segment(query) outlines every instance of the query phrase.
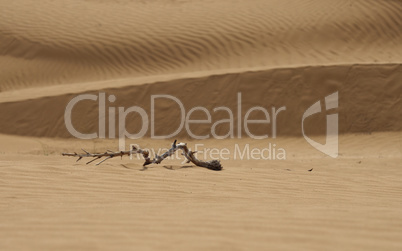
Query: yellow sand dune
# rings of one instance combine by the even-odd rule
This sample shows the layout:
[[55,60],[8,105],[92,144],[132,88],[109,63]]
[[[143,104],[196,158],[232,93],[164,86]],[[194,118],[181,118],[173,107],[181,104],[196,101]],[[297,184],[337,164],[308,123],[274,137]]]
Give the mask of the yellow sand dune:
[[39,86],[130,77],[225,69],[245,69],[264,66],[340,64],[371,63],[401,63],[402,22],[400,2],[367,0],[361,1],[295,1],[263,0],[241,1],[135,1],[42,1],[24,0],[20,1],[0,1],[0,90],[5,91]]
[[[265,108],[268,112],[271,123],[263,125],[259,124],[249,125],[252,135],[267,135],[272,138],[276,126],[277,136],[301,136],[301,123],[304,112],[314,103],[337,91],[339,98],[339,133],[365,133],[402,130],[402,102],[401,98],[402,88],[402,66],[395,64],[391,65],[342,65],[314,67],[284,68],[253,72],[245,72],[204,77],[172,80],[158,83],[111,88],[114,82],[107,82],[109,88],[75,93],[70,92],[68,86],[61,86],[57,90],[65,93],[53,96],[2,103],[0,107],[0,116],[4,119],[0,126],[0,133],[42,137],[74,137],[66,128],[64,115],[68,103],[75,97],[84,94],[96,95],[97,101],[86,100],[77,103],[72,109],[72,123],[77,130],[83,133],[99,132],[99,109],[104,108],[106,132],[109,132],[109,117],[116,121],[116,128],[120,126],[118,107],[122,107],[126,110],[134,105],[144,109],[147,115],[143,119],[136,111],[127,116],[125,128],[131,133],[139,132],[142,126],[146,127],[146,136],[151,136],[151,119],[154,123],[155,135],[168,135],[178,130],[180,131],[172,137],[191,138],[182,121],[192,119],[206,120],[208,115],[204,112],[196,112],[187,117],[192,108],[198,106],[205,107],[211,116],[210,123],[193,125],[190,129],[195,135],[208,135],[212,137],[211,127],[216,122],[231,118],[226,111],[213,111],[219,107],[228,107],[232,113],[233,129],[230,123],[223,123],[216,128],[217,135],[227,135],[231,130],[233,136],[247,136],[243,126],[246,112],[256,105]],[[306,132],[310,134],[325,134],[326,122],[324,113],[305,121]],[[253,112],[250,119],[265,119],[266,115],[261,112]],[[105,94],[105,105],[99,106],[100,92]],[[170,98],[151,98],[156,95],[170,95]],[[108,110],[112,106],[116,111],[115,115],[110,115]],[[154,120],[151,116],[151,106],[154,99]],[[106,99],[113,94],[116,100],[112,103]],[[241,126],[237,125],[240,117]],[[113,136],[118,137],[118,130]],[[174,96],[178,101],[171,100]],[[238,127],[242,128],[239,135]],[[282,106],[282,111],[277,113]],[[179,108],[183,105],[183,111]],[[36,88],[42,90],[47,88]],[[148,126],[143,125],[147,122]]]
[[[219,1],[161,0],[144,1],[138,0],[26,0],[0,1],[0,250],[89,250],[93,249],[152,250],[402,250],[402,168],[402,2],[395,0],[288,0],[223,0]],[[68,102],[84,93],[98,99],[81,101],[72,110],[72,126],[82,133],[100,133],[99,121],[106,123],[105,136],[119,136],[109,125],[121,126],[118,108],[141,107],[158,135],[170,134],[180,127],[182,114],[177,102],[164,98],[155,101],[155,120],[151,118],[152,95],[171,95],[182,103],[186,116],[193,107],[205,107],[212,121],[180,129],[177,134],[166,140],[151,139],[151,124],[141,139],[124,141],[125,146],[135,143],[152,150],[169,147],[173,140],[185,141],[193,151],[201,144],[198,158],[221,159],[224,170],[217,172],[186,164],[172,157],[161,164],[142,167],[143,159],[111,159],[99,166],[85,165],[85,161],[61,156],[60,152],[79,152],[83,148],[91,152],[117,151],[120,142],[116,139],[77,140],[67,129],[64,115]],[[322,112],[303,120],[307,136],[319,143],[326,143],[326,115],[339,114],[339,154],[336,160],[318,151],[302,137],[303,114],[312,104],[318,104]],[[243,122],[249,108],[261,106],[269,112],[270,123],[249,125],[253,135],[269,135],[265,140],[250,139]],[[125,120],[125,128],[131,133],[139,132],[144,119],[132,112]],[[234,112],[233,123],[212,124],[228,118],[228,112],[213,110],[224,106]],[[338,107],[326,106],[325,97],[336,93],[339,98]],[[259,158],[244,149],[266,151],[270,158]],[[205,111],[192,114],[184,119],[207,119]],[[227,156],[210,155],[212,150],[229,150]],[[250,115],[250,119],[263,119],[265,115],[261,110]],[[104,99],[106,113],[99,116],[99,101]],[[188,130],[197,135],[209,135],[209,139],[195,140]],[[281,149],[285,152],[286,160],[274,158]],[[212,137],[213,129],[219,136],[228,135],[225,140]],[[286,107],[274,118],[275,111]]]

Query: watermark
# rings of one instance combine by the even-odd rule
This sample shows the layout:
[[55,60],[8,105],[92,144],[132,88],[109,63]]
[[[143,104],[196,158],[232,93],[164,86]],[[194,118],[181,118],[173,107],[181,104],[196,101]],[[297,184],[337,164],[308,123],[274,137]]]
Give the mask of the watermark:
[[[250,144],[241,145],[236,143],[233,148],[206,148],[204,144],[194,144],[194,152],[196,152],[198,157],[205,160],[211,159],[228,160],[286,160],[286,152],[284,148],[278,146],[274,143],[269,143],[263,147],[251,147]],[[147,149],[143,149],[144,150],[150,152],[152,156],[159,156],[168,151],[169,151],[169,148],[165,148],[153,149],[155,148]],[[176,160],[181,160],[184,165],[187,160],[178,150],[169,158]],[[131,154],[129,159],[142,159],[142,156],[139,154]],[[139,150],[140,146],[136,144],[130,144],[130,149],[134,147]]]
[[[307,141],[311,145],[318,150],[324,153],[333,158],[339,157],[338,156],[338,113],[326,115],[326,144],[321,144],[315,141],[310,138],[305,134],[304,125],[304,121],[306,118],[322,111],[321,107],[321,103],[322,102],[318,101],[308,108],[303,115],[302,120],[302,132],[303,136]],[[332,94],[325,97],[325,110],[328,111],[338,108],[338,91]]]
[[[116,107],[112,104],[117,100],[115,96],[100,92],[98,95],[94,94],[82,94],[75,97],[69,102],[65,110],[64,119],[66,128],[72,136],[81,139],[112,138],[116,138],[116,129],[119,142],[119,151],[125,151],[126,139],[138,139],[150,135],[150,139],[170,139],[176,136],[184,129],[191,138],[199,140],[211,138],[217,139],[238,138],[245,136],[254,139],[263,140],[268,138],[268,132],[274,140],[277,136],[277,123],[279,116],[287,110],[286,106],[265,108],[261,106],[255,106],[250,108],[246,111],[242,111],[242,93],[237,93],[235,111],[225,106],[219,106],[210,110],[201,106],[192,107],[188,112],[179,98],[166,94],[150,95],[150,111],[149,115],[141,106],[121,107]],[[318,150],[334,158],[338,157],[338,114],[332,114],[326,115],[326,144],[321,144],[313,140],[305,134],[304,122],[306,118],[322,111],[321,102],[317,101],[304,112],[301,123],[301,130],[302,134],[308,143]],[[72,122],[72,116],[73,108],[80,102],[86,100],[98,103],[99,110],[98,125],[98,131],[90,133],[82,133],[75,128]],[[165,135],[158,135],[155,129],[156,103],[162,100],[168,100],[175,103],[181,115],[177,118],[179,125],[175,131]],[[267,148],[259,149],[235,149],[227,155],[236,156],[253,159],[253,156],[260,156],[260,159],[286,159],[286,153],[282,147],[283,153],[272,153],[272,145],[269,145],[271,149]],[[131,133],[126,130],[126,121],[129,114],[135,114],[139,119],[136,124],[140,125],[140,129],[135,133]],[[338,107],[338,91],[325,97],[325,111],[330,111]],[[270,124],[271,127],[269,131],[264,134],[258,135],[253,134],[250,130],[250,126],[253,125],[266,125]],[[191,125],[210,124],[210,131],[203,135],[199,135],[191,130]],[[218,135],[216,128],[222,124],[228,124],[229,131],[224,135]],[[228,116],[225,118],[212,122],[212,115],[218,112],[225,112]],[[205,114],[205,119],[201,120],[197,120],[190,118],[196,112]],[[225,150],[212,149],[208,150],[204,149],[203,152],[224,154]],[[251,114],[256,112],[263,115],[263,119],[251,119]],[[216,156],[221,159],[225,160],[225,156]],[[108,114],[108,121],[105,120]]]
[[[261,135],[254,135],[248,127],[252,124],[271,124],[272,128],[271,132],[272,138],[276,138],[277,132],[277,118],[280,113],[286,110],[284,106],[277,109],[273,107],[269,110],[260,106],[253,107],[246,111],[243,119],[242,116],[242,98],[241,93],[237,93],[237,108],[235,112],[238,118],[235,120],[234,112],[228,107],[222,106],[213,108],[212,113],[223,111],[228,113],[228,118],[218,120],[212,124],[212,116],[210,111],[204,107],[198,106],[186,111],[182,102],[177,98],[171,95],[151,95],[150,99],[151,111],[149,116],[143,108],[138,106],[124,107],[118,107],[118,114],[116,119],[116,107],[108,106],[109,119],[108,123],[109,127],[108,138],[115,138],[115,134],[116,130],[115,126],[117,118],[118,125],[119,150],[124,150],[126,138],[133,139],[138,139],[143,137],[150,131],[150,137],[153,139],[169,139],[174,137],[184,129],[191,138],[199,140],[210,138],[221,139],[238,137],[236,138],[242,138],[242,129],[244,129],[246,136],[255,139],[264,139],[268,138],[268,133]],[[67,105],[64,116],[66,128],[74,137],[81,139],[85,139],[106,138],[106,97],[105,93],[99,93],[99,95],[91,94],[85,94],[79,95],[71,100]],[[80,132],[74,128],[71,117],[74,106],[85,100],[97,101],[99,108],[99,131],[85,134]],[[167,135],[157,135],[155,131],[155,103],[161,99],[166,99],[175,102],[178,106],[180,110],[180,117],[175,119],[180,120],[180,124],[175,131]],[[142,126],[138,133],[132,134],[126,130],[126,121],[127,117],[130,113],[134,113],[140,116],[141,120],[137,123]],[[196,135],[189,126],[193,124],[211,124],[211,132],[205,135]],[[216,127],[223,123],[229,124],[229,132],[225,135],[218,135],[216,131]],[[198,110],[205,114],[207,119],[201,120],[197,120],[191,119],[191,115]],[[260,120],[250,119],[250,114],[258,110],[263,113],[265,118]],[[115,102],[116,98],[114,95],[108,95],[109,104]],[[237,123],[237,132],[234,131],[234,123]]]

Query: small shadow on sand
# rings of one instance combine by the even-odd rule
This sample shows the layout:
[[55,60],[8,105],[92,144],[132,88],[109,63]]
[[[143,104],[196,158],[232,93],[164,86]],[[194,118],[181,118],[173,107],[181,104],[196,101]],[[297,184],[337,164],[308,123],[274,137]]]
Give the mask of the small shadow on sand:
[[168,166],[164,165],[163,167],[166,169],[171,170],[177,170],[185,168],[192,168],[196,167],[191,165],[183,166]]
[[148,169],[148,167],[144,166],[146,167],[142,166],[142,169],[138,169],[137,166],[131,166],[131,167],[127,165],[123,164],[119,164],[126,169],[133,170],[144,171]]
[[123,164],[120,164],[121,166],[127,169],[132,169],[127,166]]
[[[158,165],[150,166],[142,166],[142,168],[141,169],[137,169],[138,166],[132,166],[125,164],[120,164],[123,168],[131,170],[145,171],[151,168],[156,168],[160,167]],[[163,165],[162,167],[169,170],[175,170],[191,168],[200,168],[194,165],[174,166],[176,165]],[[214,171],[218,171],[213,169],[205,168]]]

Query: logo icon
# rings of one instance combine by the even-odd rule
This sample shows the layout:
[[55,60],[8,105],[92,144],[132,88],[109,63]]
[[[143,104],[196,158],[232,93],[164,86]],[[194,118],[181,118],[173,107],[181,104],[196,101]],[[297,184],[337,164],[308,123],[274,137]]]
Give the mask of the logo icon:
[[[314,114],[321,112],[321,106],[320,101],[318,101],[308,108],[303,115],[302,120],[302,132],[303,136],[307,141],[311,145],[318,150],[324,153],[333,158],[338,157],[338,114],[332,114],[326,115],[326,140],[325,144],[321,144],[313,140],[306,135],[304,129],[304,120],[308,117]],[[326,111],[333,109],[338,108],[338,92],[329,95],[325,97],[325,107]]]

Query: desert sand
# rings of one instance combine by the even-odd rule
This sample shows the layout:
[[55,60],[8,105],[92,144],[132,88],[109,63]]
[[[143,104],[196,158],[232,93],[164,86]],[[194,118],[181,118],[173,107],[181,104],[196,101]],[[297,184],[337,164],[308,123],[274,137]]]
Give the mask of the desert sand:
[[[192,250],[402,250],[402,2],[389,0],[293,1],[262,0],[242,1],[133,1],[119,0],[101,1],[22,0],[0,2],[0,250],[153,250],[157,249]],[[209,135],[207,139],[196,139],[184,128],[169,139],[154,139],[150,129],[139,139],[126,139],[125,146],[136,144],[149,149],[169,148],[175,138],[195,150],[198,143],[207,148],[228,149],[229,155],[213,157],[221,160],[223,171],[213,171],[183,162],[174,157],[143,168],[141,156],[111,159],[98,166],[62,156],[61,152],[82,152],[81,148],[91,152],[118,151],[118,130],[112,131],[112,125],[119,126],[118,107],[140,106],[151,120],[151,95],[171,95],[180,100],[187,115],[193,107],[201,106],[212,113],[211,122],[190,126],[191,133],[198,135]],[[64,115],[69,102],[79,95],[90,94],[100,98],[105,93],[105,137],[87,140],[75,138],[67,129]],[[324,144],[326,131],[325,97],[335,92],[339,95],[338,106],[332,113],[338,114],[339,149],[337,158],[330,157],[311,146],[303,136],[301,121],[306,110],[319,100],[324,112],[306,119],[303,125],[306,133],[311,139]],[[182,112],[176,102],[164,99],[154,106],[154,132],[158,135],[169,135],[180,126]],[[82,133],[100,133],[100,103],[88,100],[77,103],[72,112],[72,125]],[[285,108],[270,125],[253,124],[249,128],[253,135],[268,135],[266,139],[254,139],[247,133],[242,120],[249,109],[257,106],[266,108],[272,117],[273,109]],[[211,135],[212,124],[228,117],[224,111],[213,112],[215,108],[225,106],[236,114],[232,127],[226,122],[213,129],[221,136],[233,131],[232,136],[221,140]],[[236,147],[273,150],[267,159],[240,157]],[[139,132],[144,119],[132,113],[124,122],[129,133]],[[206,114],[195,112],[190,119],[206,119]],[[262,120],[265,114],[256,112],[249,118]],[[285,151],[285,159],[275,158],[280,148]],[[211,159],[200,151],[197,155],[202,159]],[[116,116],[112,116],[109,109],[116,109]]]

